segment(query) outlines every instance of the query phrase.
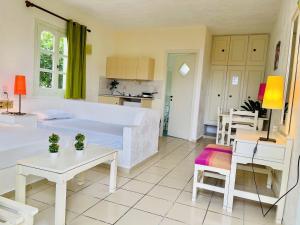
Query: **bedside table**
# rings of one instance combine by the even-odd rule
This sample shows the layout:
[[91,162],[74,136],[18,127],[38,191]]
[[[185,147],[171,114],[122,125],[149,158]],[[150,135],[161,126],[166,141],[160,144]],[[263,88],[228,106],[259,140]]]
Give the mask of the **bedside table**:
[[16,124],[21,125],[25,127],[29,127],[36,128],[37,126],[37,116],[32,114],[19,115],[9,114],[0,114],[0,122],[8,124]]

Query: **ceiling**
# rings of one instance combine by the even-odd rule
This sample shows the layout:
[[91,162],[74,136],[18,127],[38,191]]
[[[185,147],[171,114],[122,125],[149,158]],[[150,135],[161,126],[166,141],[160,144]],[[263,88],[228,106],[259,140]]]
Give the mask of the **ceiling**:
[[93,15],[98,20],[107,25],[122,29],[142,27],[182,26],[205,25],[214,33],[250,33],[267,32],[271,31],[273,23],[275,22],[280,6],[282,0],[84,0],[60,0],[69,4],[80,8]]

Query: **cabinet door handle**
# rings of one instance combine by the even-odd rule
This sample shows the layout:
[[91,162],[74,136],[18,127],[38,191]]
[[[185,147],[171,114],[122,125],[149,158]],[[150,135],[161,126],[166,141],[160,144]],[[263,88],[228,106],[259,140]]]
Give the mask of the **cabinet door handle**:
[[256,52],[258,50],[254,48],[253,51]]
[[248,99],[251,99],[250,95],[249,97],[248,95]]
[[223,52],[225,52],[225,49],[220,50]]
[[229,98],[232,98],[232,95],[229,95]]
[[220,94],[218,94],[218,97],[220,97]]

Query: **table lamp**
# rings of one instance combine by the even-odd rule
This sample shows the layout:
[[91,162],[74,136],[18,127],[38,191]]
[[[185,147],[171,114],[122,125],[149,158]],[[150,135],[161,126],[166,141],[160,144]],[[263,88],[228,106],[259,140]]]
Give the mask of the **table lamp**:
[[21,97],[22,95],[26,95],[26,77],[23,75],[16,75],[15,78],[14,89],[14,93],[15,95],[19,95],[19,112],[15,113],[17,115],[23,115],[26,113],[21,113]]
[[259,87],[259,91],[258,94],[257,99],[262,102],[263,100],[266,87],[266,83],[261,83]]
[[270,109],[269,122],[268,126],[267,137],[260,137],[259,141],[265,141],[272,142],[276,143],[276,140],[274,139],[269,138],[270,133],[270,129],[272,114],[272,110],[275,109],[282,109],[284,104],[283,105],[284,87],[284,78],[281,76],[268,76],[264,95],[263,99],[262,108],[269,109]]

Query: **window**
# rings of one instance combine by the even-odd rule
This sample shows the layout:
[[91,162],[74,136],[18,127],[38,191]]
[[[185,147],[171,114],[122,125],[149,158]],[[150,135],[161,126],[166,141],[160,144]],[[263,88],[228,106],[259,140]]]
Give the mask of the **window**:
[[66,80],[67,63],[68,57],[67,40],[65,32],[59,28],[54,27],[38,21],[37,27],[36,50],[36,65],[35,88],[36,94],[41,95],[59,95],[63,96],[65,88]]

